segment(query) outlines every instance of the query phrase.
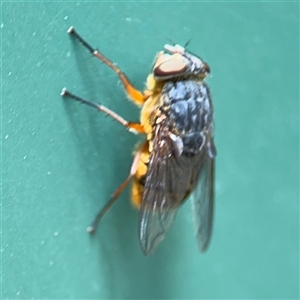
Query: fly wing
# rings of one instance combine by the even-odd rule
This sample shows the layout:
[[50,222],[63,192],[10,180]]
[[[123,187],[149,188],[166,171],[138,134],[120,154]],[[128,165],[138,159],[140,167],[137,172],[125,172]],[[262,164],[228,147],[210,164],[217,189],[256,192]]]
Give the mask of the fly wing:
[[214,201],[214,158],[207,156],[205,158],[200,171],[198,182],[191,196],[192,200],[194,218],[194,222],[196,230],[196,236],[198,247],[200,252],[204,252],[207,248],[209,244],[211,236],[212,230],[213,219]]
[[153,254],[159,244],[164,238],[166,233],[171,226],[175,218],[176,214],[178,208],[189,192],[192,175],[192,171],[186,162],[184,156],[177,156],[178,151],[174,147],[171,140],[163,134],[163,128],[157,128],[156,133],[146,176],[146,181],[140,210],[139,223],[139,237],[142,250],[146,256]]

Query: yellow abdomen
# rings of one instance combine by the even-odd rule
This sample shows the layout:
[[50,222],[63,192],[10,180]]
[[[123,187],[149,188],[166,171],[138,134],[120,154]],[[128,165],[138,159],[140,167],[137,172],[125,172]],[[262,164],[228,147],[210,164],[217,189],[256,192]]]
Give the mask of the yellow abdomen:
[[131,200],[134,207],[139,208],[140,208],[142,200],[143,193],[144,191],[144,187],[146,179],[147,167],[149,160],[150,155],[149,148],[149,144],[147,140],[139,149],[139,151],[141,151],[140,157],[138,163],[137,170],[133,179],[133,182],[131,192]]
[[131,200],[134,207],[139,208],[141,204],[143,195],[145,182],[146,180],[147,166],[149,162],[150,154],[152,147],[152,142],[153,128],[157,115],[157,108],[161,106],[161,94],[163,83],[155,81],[152,74],[147,77],[147,89],[144,93],[150,95],[143,105],[141,110],[140,121],[144,129],[146,136],[147,140],[139,149],[141,152],[140,157],[138,163],[137,170],[133,179],[133,183],[131,191]]

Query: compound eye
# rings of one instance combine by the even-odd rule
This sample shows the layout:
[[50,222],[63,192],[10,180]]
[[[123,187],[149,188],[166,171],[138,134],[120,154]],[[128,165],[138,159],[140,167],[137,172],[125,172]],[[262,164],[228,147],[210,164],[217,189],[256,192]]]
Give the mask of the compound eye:
[[158,59],[154,67],[153,72],[154,76],[158,78],[167,78],[179,76],[183,74],[184,74],[187,69],[187,67],[184,58],[179,54],[175,54],[173,55],[164,55]]
[[210,73],[210,68],[208,64],[204,63],[203,68],[204,72],[208,74]]

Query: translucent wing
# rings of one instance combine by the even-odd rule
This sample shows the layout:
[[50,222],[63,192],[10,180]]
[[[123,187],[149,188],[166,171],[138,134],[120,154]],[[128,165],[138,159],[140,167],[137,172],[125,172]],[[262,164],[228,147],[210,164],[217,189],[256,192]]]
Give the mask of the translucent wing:
[[158,245],[163,239],[173,222],[176,215],[177,209],[180,203],[176,195],[172,190],[172,185],[167,183],[167,176],[171,175],[170,166],[173,162],[166,160],[161,160],[158,156],[153,156],[150,162],[145,187],[140,213],[140,226],[139,231],[141,247],[145,255],[149,256],[155,251]]
[[194,222],[196,229],[196,235],[198,247],[200,252],[204,252],[207,248],[209,244],[211,236],[212,230],[213,219],[214,201],[214,158],[212,158],[207,155],[202,165],[197,185],[196,185],[191,197],[192,201],[194,217]]
[[141,247],[146,256],[153,254],[159,244],[164,238],[166,233],[169,229],[175,218],[178,207],[190,192],[190,185],[193,175],[192,163],[190,159],[182,155],[178,157],[174,152],[178,154],[178,150],[174,149],[174,145],[170,139],[163,132],[163,128],[157,128],[155,138],[146,176],[146,180],[140,213],[139,226],[139,236]]

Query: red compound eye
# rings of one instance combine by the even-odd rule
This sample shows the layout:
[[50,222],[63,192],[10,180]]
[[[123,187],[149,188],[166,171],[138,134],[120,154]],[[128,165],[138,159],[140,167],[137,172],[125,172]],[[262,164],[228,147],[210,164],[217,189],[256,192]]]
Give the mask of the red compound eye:
[[177,54],[170,56],[166,59],[164,60],[160,63],[155,66],[153,72],[156,77],[169,77],[169,76],[182,74],[187,70],[186,65],[184,61],[181,56],[182,55],[175,55]]
[[204,68],[204,72],[209,73],[210,73],[210,68],[208,64],[204,63],[203,70]]

